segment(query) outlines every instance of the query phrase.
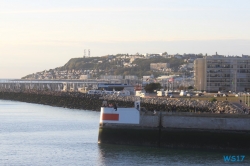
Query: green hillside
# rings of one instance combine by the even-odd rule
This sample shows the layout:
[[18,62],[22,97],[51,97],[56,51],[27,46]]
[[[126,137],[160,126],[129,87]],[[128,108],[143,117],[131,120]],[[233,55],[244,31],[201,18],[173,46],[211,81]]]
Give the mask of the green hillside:
[[[153,74],[155,76],[171,74],[178,72],[179,66],[185,64],[184,59],[172,58],[166,58],[159,56],[154,57],[147,59],[140,55],[137,56],[134,61],[131,61],[131,56],[123,54],[116,54],[118,55],[113,55],[98,57],[76,58],[72,58],[64,65],[60,67],[53,69],[47,70],[27,75],[21,79],[79,79],[80,75],[89,74],[95,79],[101,75],[109,74],[107,75],[135,75],[141,77],[145,75],[149,75]],[[172,71],[171,73],[164,71],[150,71],[150,63],[169,63]],[[74,75],[73,77],[69,75]]]
[[[57,68],[60,70],[73,70],[71,69],[78,70],[100,70],[99,74],[105,74],[105,73],[117,75],[135,75],[140,76],[154,74],[156,75],[163,74],[158,72],[157,73],[150,71],[150,63],[170,63],[171,68],[175,71],[177,71],[179,66],[185,63],[182,59],[170,58],[157,57],[149,59],[135,59],[135,60],[132,64],[136,65],[135,66],[129,67],[124,67],[121,62],[129,62],[129,59],[115,58],[114,57],[111,61],[106,55],[105,57],[101,57],[81,58],[73,58],[68,61],[63,67]],[[98,63],[98,61],[102,61],[102,63]]]

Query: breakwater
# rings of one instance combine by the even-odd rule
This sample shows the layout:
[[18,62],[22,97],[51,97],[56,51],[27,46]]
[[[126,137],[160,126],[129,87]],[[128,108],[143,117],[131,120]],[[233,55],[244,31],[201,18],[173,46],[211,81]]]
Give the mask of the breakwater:
[[[8,92],[4,91],[6,92],[0,92],[0,99],[9,100],[19,101],[24,102],[41,104],[60,107],[75,109],[92,110],[96,111],[100,111],[100,108],[102,104],[103,99],[100,96],[96,95],[90,95],[77,92],[55,92],[37,91],[33,91],[13,92]],[[126,106],[126,107],[130,107],[134,104],[131,102],[125,102],[117,101],[119,105]],[[113,103],[116,101],[109,101]]]
[[250,150],[250,126],[249,115],[222,114],[208,114],[178,113],[170,113],[166,112],[164,113],[160,113],[156,115],[141,113],[139,124],[117,124],[101,123],[99,129],[99,137],[98,139],[99,143],[108,144],[115,144],[157,147],[170,148],[209,149],[238,150]]
[[[0,91],[0,99],[21,101],[24,102],[35,103],[68,108],[79,109],[83,109],[99,111],[102,105],[102,101],[105,100],[109,103],[116,103],[120,107],[133,107],[134,101],[139,100],[134,96],[127,96],[123,97],[113,96],[109,96],[91,95],[78,92],[72,92],[50,91],[35,90],[19,91],[10,91],[6,90],[4,91]],[[182,99],[158,98],[141,98],[141,107],[143,107],[145,111],[152,112],[156,111],[171,112],[187,112],[210,113],[219,113],[240,114],[244,113],[241,108],[237,108],[232,104],[226,101],[218,102],[203,101],[186,99]]]

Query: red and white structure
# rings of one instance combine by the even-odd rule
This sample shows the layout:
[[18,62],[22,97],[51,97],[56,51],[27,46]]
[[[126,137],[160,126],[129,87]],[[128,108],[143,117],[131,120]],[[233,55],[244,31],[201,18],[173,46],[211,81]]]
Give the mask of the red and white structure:
[[101,107],[100,120],[100,124],[106,123],[110,123],[127,124],[139,124],[140,122],[140,102],[138,101],[136,102],[135,103],[135,107],[131,108],[119,108],[118,106],[117,111],[115,108],[111,107]]

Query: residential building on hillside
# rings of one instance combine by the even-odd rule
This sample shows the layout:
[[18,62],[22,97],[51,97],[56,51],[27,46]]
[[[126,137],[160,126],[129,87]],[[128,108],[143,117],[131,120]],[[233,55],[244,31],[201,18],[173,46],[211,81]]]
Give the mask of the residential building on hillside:
[[170,68],[170,64],[168,63],[150,63],[150,70],[161,70],[165,69],[166,70],[168,68]]
[[232,91],[237,92],[250,91],[250,56],[246,55],[242,55],[242,57],[236,56],[224,56],[216,54],[217,55],[210,56],[206,56],[202,58],[197,58],[194,62],[194,76],[195,88],[198,90],[204,90],[209,92],[226,91]]
[[80,80],[85,80],[90,78],[90,75],[88,74],[86,75],[80,75],[80,79],[79,77]]
[[161,52],[160,54],[149,54],[147,53],[142,55],[147,59],[158,57],[161,57],[162,56]]

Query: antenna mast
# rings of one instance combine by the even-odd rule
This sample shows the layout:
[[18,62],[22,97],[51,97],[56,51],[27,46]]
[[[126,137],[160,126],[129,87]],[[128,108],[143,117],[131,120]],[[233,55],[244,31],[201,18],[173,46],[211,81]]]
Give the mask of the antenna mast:
[[83,58],[87,57],[86,56],[86,49],[84,49],[84,54]]

